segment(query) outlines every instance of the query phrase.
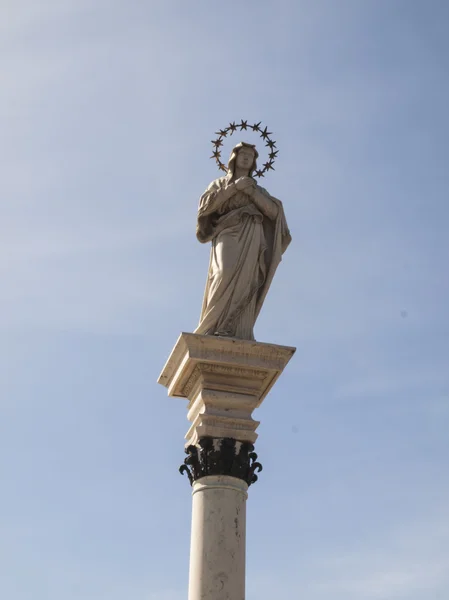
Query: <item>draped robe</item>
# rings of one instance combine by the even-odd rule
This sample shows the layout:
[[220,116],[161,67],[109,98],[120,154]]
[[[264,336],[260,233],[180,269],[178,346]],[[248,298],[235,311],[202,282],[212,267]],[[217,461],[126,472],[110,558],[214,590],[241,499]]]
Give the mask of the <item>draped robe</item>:
[[254,339],[253,328],[283,253],[291,240],[281,201],[273,197],[263,188],[257,185],[253,199],[241,190],[232,195],[232,179],[227,176],[213,181],[200,199],[197,223],[197,238],[201,243],[212,242],[209,267],[200,320],[195,333],[209,335],[221,335],[250,340]]

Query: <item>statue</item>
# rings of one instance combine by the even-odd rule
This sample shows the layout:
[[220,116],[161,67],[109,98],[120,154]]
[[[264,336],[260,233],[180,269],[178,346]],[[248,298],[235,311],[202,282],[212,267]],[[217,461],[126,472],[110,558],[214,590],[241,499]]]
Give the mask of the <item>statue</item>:
[[[291,240],[281,201],[273,197],[263,188],[256,184],[253,174],[260,176],[273,162],[266,163],[264,171],[257,170],[258,153],[255,146],[244,142],[237,144],[232,151],[227,168],[219,161],[221,137],[215,143],[214,157],[218,159],[219,166],[228,174],[213,181],[201,197],[199,204],[196,236],[201,243],[212,242],[209,267],[200,320],[195,333],[200,334],[232,337],[254,341],[253,328],[282,256]],[[271,151],[270,158],[277,155],[273,148],[274,143],[268,139]],[[226,136],[226,129],[219,134]]]

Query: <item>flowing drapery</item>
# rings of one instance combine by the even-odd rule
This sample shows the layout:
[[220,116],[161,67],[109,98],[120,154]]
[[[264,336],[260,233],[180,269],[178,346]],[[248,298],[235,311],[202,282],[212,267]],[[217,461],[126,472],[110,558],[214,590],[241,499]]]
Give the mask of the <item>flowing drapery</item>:
[[232,195],[229,194],[231,180],[227,177],[214,180],[200,199],[197,226],[197,237],[202,244],[211,241],[212,247],[200,321],[195,333],[223,335],[246,339],[254,339],[253,328],[281,257],[291,240],[283,209],[282,203],[257,185],[254,199],[240,191]]

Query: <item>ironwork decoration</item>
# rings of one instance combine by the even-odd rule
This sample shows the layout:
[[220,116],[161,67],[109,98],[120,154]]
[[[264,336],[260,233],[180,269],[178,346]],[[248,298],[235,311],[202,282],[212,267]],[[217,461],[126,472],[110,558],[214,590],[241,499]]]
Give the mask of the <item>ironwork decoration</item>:
[[276,142],[271,139],[272,132],[269,132],[267,127],[262,128],[261,126],[262,122],[254,123],[253,125],[249,125],[247,121],[241,120],[240,124],[236,124],[235,122],[230,123],[226,128],[220,129],[216,132],[217,138],[211,142],[213,145],[213,150],[211,158],[215,159],[220,170],[227,172],[227,167],[221,160],[221,146],[223,146],[223,141],[228,135],[232,136],[234,132],[240,129],[240,131],[251,129],[254,132],[259,133],[261,138],[266,142],[265,144],[269,149],[269,160],[263,164],[263,169],[256,170],[253,175],[257,177],[264,177],[266,172],[274,169],[273,165],[279,151],[276,148]]
[[249,442],[239,442],[231,438],[221,438],[203,437],[198,441],[198,445],[189,445],[185,451],[188,456],[179,470],[181,474],[187,473],[190,484],[203,477],[210,475],[226,475],[243,479],[249,486],[258,480],[256,473],[262,471],[262,466],[257,460],[257,455],[254,451],[254,446]]

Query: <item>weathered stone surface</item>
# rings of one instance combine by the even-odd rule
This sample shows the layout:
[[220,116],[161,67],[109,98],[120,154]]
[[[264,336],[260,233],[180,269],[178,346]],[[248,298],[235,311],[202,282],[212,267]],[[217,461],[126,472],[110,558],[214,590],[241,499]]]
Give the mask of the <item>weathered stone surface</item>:
[[190,557],[189,600],[245,600],[245,566],[247,485],[242,479],[226,476],[207,476],[193,483],[192,524],[192,531]]

